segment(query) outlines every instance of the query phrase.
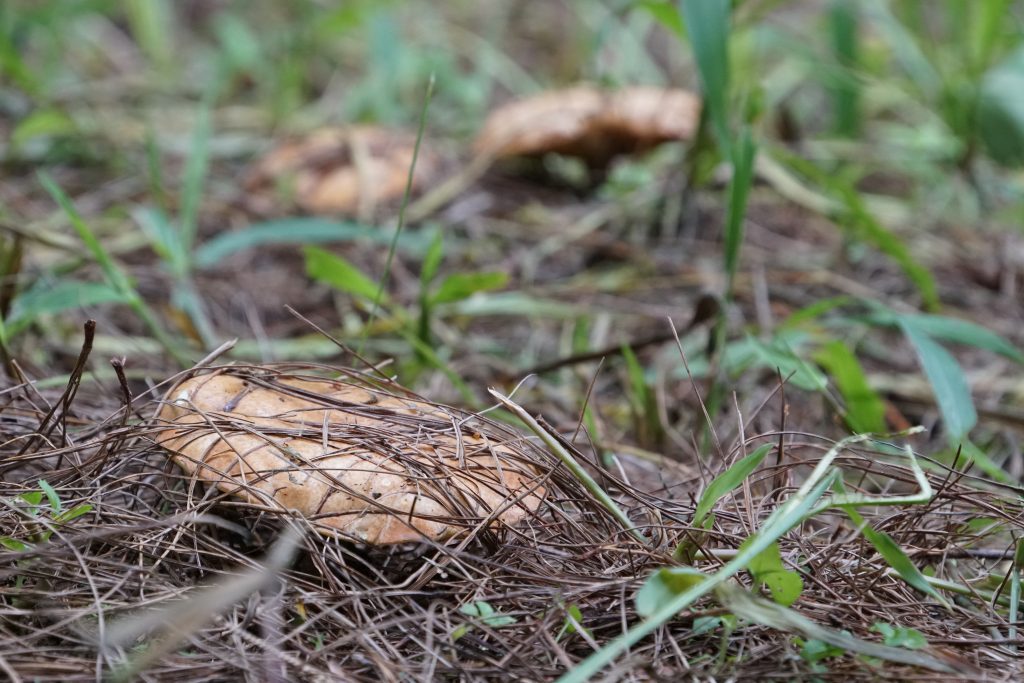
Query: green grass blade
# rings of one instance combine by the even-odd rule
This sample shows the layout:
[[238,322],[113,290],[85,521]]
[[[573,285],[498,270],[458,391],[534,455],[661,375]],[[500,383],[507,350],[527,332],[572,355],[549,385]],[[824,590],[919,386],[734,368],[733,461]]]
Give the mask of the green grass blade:
[[450,303],[468,298],[477,293],[502,288],[508,283],[508,274],[501,272],[482,272],[480,273],[455,273],[444,279],[430,298],[432,304]]
[[373,321],[380,303],[384,295],[392,264],[397,248],[398,242],[404,228],[406,211],[411,196],[415,170],[425,129],[427,116],[435,85],[435,77],[433,72],[429,79],[419,118],[419,123],[412,158],[408,172],[396,229],[390,245],[383,273],[373,300],[368,323],[364,328],[357,353],[360,352]]
[[38,175],[40,182],[65,213],[73,227],[102,270],[109,284],[118,292],[125,297],[126,302],[143,321],[153,335],[171,356],[182,365],[191,365],[190,359],[181,349],[181,343],[170,338],[164,330],[156,317],[139,295],[129,279],[117,265],[73,205],[70,199],[49,175],[44,171],[40,171]]
[[694,513],[692,525],[700,528],[715,505],[721,498],[738,487],[759,465],[774,446],[771,444],[763,444],[751,453],[735,463],[711,482],[700,497]]
[[[921,592],[931,597],[948,609],[950,605],[933,587],[903,550],[888,534],[873,529],[853,506],[840,506],[854,524],[893,570],[907,583]],[[845,495],[845,490],[841,482],[837,481],[835,488],[838,495]]]
[[842,208],[830,216],[840,225],[854,236],[873,246],[897,263],[911,282],[916,286],[926,309],[937,310],[940,304],[934,278],[928,269],[915,260],[909,248],[894,234],[882,225],[871,213],[855,188],[840,178],[819,168],[813,163],[778,149],[773,149],[773,156],[791,169],[817,184],[841,204]]
[[729,67],[728,42],[731,4],[729,0],[680,0],[679,5],[691,43],[703,87],[705,104],[720,146],[726,156],[730,156],[731,140],[728,121]]
[[[219,265],[222,260],[238,252],[263,246],[291,244],[302,245],[363,241],[379,244],[390,244],[394,237],[392,232],[379,227],[348,221],[337,221],[312,217],[275,220],[257,224],[241,230],[222,233],[206,241],[193,251],[193,262],[197,268],[210,268]],[[404,234],[398,246],[409,253],[420,253],[427,248],[428,241],[421,234]]]
[[841,70],[830,89],[833,103],[834,117],[834,129],[839,135],[852,138],[858,134],[861,122],[860,107],[861,88],[855,72],[859,60],[858,39],[859,19],[857,5],[846,0],[831,0],[828,11],[828,25],[833,53]]
[[966,379],[959,365],[954,357],[922,330],[906,319],[900,319],[899,324],[901,329],[914,348],[920,363],[932,387],[950,439],[954,443],[964,438],[977,422],[977,415]]
[[39,171],[37,175],[44,188],[62,209],[76,232],[103,272],[107,280],[114,288],[123,293],[134,293],[134,288],[127,277],[116,264],[88,225],[75,208],[70,199],[50,176],[44,171]]
[[1024,365],[1024,353],[1005,338],[979,325],[965,320],[944,316],[917,314],[900,314],[900,318],[908,322],[915,328],[934,338],[949,342],[967,345],[994,352]]
[[727,278],[727,299],[731,299],[743,240],[745,219],[748,196],[753,183],[754,171],[754,163],[757,151],[757,147],[749,127],[743,126],[732,152],[733,174],[729,187],[728,206],[724,244],[724,259]]
[[173,64],[174,48],[172,41],[174,22],[174,18],[170,3],[165,0],[127,0],[124,5],[132,36],[145,54],[159,70],[167,69]]
[[861,365],[854,354],[843,341],[834,340],[823,345],[814,356],[815,361],[824,367],[832,377],[846,405],[845,421],[855,433],[881,433],[885,431],[885,407],[880,397],[870,386]]
[[77,280],[61,280],[52,285],[40,281],[22,293],[13,301],[6,323],[8,333],[12,336],[17,334],[42,315],[57,313],[81,307],[107,303],[129,303],[131,297],[107,283],[84,282]]
[[210,103],[204,100],[199,109],[191,146],[182,181],[182,193],[180,201],[179,227],[181,248],[186,254],[191,252],[196,242],[197,220],[209,158],[209,143],[211,123]]
[[670,600],[666,600],[657,611],[593,654],[559,678],[557,683],[585,683],[593,678],[608,664],[627,649],[677,615],[680,611],[723,584],[733,576],[747,567],[751,559],[777,540],[783,534],[802,520],[803,516],[824,493],[835,479],[835,472],[824,474],[819,480],[809,479],[798,493],[772,514],[763,529],[753,536],[754,540],[715,574],[709,575],[707,579],[683,591]]

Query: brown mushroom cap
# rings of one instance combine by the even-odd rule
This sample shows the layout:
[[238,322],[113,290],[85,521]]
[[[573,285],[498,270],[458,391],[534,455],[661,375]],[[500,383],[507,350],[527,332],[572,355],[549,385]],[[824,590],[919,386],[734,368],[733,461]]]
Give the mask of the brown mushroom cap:
[[[258,193],[283,182],[291,187],[295,203],[305,211],[316,214],[355,214],[365,208],[402,198],[415,150],[415,137],[406,132],[375,126],[353,126],[346,128],[324,128],[299,139],[286,141],[273,149],[255,164],[249,174],[246,183],[249,190]],[[436,172],[437,158],[428,148],[422,146],[413,178],[413,190],[419,189]]]
[[615,155],[643,151],[665,141],[692,139],[699,123],[702,100],[685,90],[640,86],[607,92],[591,86],[577,86],[565,90],[551,91],[499,107],[489,115],[475,142],[476,152],[501,157],[538,155],[551,152],[581,157],[596,167],[605,164]]
[[537,484],[541,471],[512,441],[463,428],[456,430],[453,421],[463,418],[424,401],[387,394],[353,382],[308,377],[278,376],[268,380],[230,370],[191,378],[172,389],[156,416],[160,427],[155,439],[190,476],[250,502],[299,511],[327,533],[336,533],[369,544],[392,544],[451,538],[481,526],[513,525],[536,511],[546,490]]

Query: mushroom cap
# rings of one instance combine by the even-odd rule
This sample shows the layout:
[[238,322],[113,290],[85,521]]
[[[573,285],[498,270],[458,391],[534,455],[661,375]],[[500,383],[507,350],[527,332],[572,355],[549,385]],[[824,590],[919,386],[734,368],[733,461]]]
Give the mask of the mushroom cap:
[[480,528],[516,524],[537,510],[546,489],[540,484],[541,470],[517,440],[455,426],[465,417],[417,399],[398,396],[353,381],[281,375],[270,378],[229,370],[187,379],[171,390],[157,413],[156,443],[171,452],[172,459],[195,480],[205,482],[248,502],[301,512],[324,533],[336,534],[369,544],[384,545],[450,538]]
[[493,111],[488,117],[475,142],[476,152],[498,157],[533,156],[551,152],[580,157],[596,166],[605,164],[615,155],[643,151],[665,141],[692,139],[700,122],[701,98],[685,90],[640,86],[608,91],[583,85],[561,90],[551,91],[510,103]]
[[[265,155],[250,170],[246,183],[250,191],[257,192],[284,182],[291,187],[295,202],[302,210],[315,214],[355,214],[364,208],[399,199],[404,193],[415,150],[415,137],[404,131],[375,126],[360,125],[343,128],[333,127],[317,130],[304,137],[283,142]],[[413,176],[413,190],[420,189],[436,171],[438,157],[429,149],[422,145]]]

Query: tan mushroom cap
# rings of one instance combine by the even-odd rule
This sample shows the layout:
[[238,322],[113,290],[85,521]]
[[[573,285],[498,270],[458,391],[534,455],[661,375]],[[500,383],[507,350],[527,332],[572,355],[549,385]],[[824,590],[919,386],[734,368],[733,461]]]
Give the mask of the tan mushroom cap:
[[[286,141],[273,149],[255,164],[245,182],[250,191],[258,192],[283,181],[290,185],[297,205],[305,211],[316,214],[355,214],[364,209],[401,198],[404,193],[414,154],[415,137],[404,131],[375,126],[362,125],[343,128],[324,128],[298,139]],[[436,171],[437,156],[422,145],[413,178],[413,190],[419,190]]]
[[173,388],[158,412],[157,443],[172,453],[173,460],[192,477],[249,502],[299,511],[327,533],[335,532],[369,544],[393,544],[450,538],[482,525],[515,525],[537,509],[546,490],[537,484],[541,473],[510,441],[454,428],[452,415],[428,403],[382,393],[344,381],[281,376],[266,384],[250,377],[221,373],[194,377]]
[[606,163],[615,155],[646,150],[662,142],[693,139],[700,121],[701,98],[685,90],[640,86],[607,91],[591,86],[576,86],[568,89],[547,92],[500,107],[489,115],[475,142],[476,152],[501,157],[538,155],[551,152],[580,157],[595,165]]

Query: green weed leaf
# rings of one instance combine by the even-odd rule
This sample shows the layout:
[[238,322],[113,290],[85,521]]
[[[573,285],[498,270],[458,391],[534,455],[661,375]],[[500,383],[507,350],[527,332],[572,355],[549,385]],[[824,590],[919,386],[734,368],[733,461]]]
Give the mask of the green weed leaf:
[[834,340],[823,345],[814,356],[815,361],[824,367],[832,377],[846,404],[846,420],[853,432],[862,433],[866,432],[880,433],[885,431],[885,407],[880,397],[870,386],[861,366],[856,357],[842,341]]
[[647,617],[653,614],[667,602],[679,594],[697,585],[706,579],[706,575],[691,567],[666,567],[658,570],[649,577],[638,591],[635,597],[637,613],[642,617]]
[[[393,238],[393,232],[376,227],[349,221],[337,221],[311,217],[282,219],[256,224],[241,230],[222,233],[198,246],[192,255],[197,268],[209,268],[217,266],[223,259],[237,252],[267,245],[289,244],[302,245],[364,241],[376,244],[389,244]],[[401,236],[398,246],[411,253],[418,253],[427,248],[428,242],[418,233],[406,233]]]
[[448,303],[462,300],[470,297],[477,292],[499,289],[507,283],[508,277],[505,273],[497,272],[486,272],[484,273],[457,273],[446,277],[431,297],[431,302],[435,304]]
[[444,255],[443,242],[443,232],[439,229],[435,231],[431,242],[423,259],[420,276],[422,285],[424,289],[433,281],[436,276]]
[[19,540],[8,537],[0,537],[0,545],[9,550],[19,552],[23,552],[28,550],[32,547],[28,544]]
[[80,504],[59,514],[54,517],[54,521],[62,524],[67,523],[92,511],[93,507],[91,504]]
[[376,298],[378,286],[356,267],[342,257],[331,253],[317,247],[308,246],[304,248],[307,273],[311,278],[330,285],[340,291],[358,296],[371,301]]
[[45,480],[39,480],[38,484],[43,493],[45,494],[50,504],[52,513],[55,515],[59,515],[62,511],[62,503],[58,494],[54,488]]
[[693,526],[701,527],[708,514],[722,497],[738,487],[758,466],[774,446],[770,444],[763,444],[745,457],[735,463],[711,482],[700,497],[694,513]]
[[65,137],[77,133],[77,128],[74,122],[68,115],[61,111],[53,109],[40,109],[33,112],[20,121],[11,133],[10,141],[14,146],[18,147],[33,139],[40,137]]
[[505,615],[498,613],[487,601],[476,601],[462,606],[458,609],[461,613],[472,618],[478,619],[483,624],[492,628],[499,628],[517,623],[517,619],[509,615]]
[[894,627],[893,625],[883,622],[875,622],[870,630],[878,633],[882,635],[884,644],[893,647],[901,647],[909,649],[920,649],[928,646],[928,642],[924,635],[916,629],[904,627]]
[[[782,561],[780,551],[777,542],[770,545],[752,559],[748,565],[748,570],[757,582],[761,582],[767,585],[774,601],[779,604],[786,606],[792,605],[799,597],[803,589],[802,579],[797,572],[786,569]],[[751,538],[741,544],[741,549],[751,544]]]

